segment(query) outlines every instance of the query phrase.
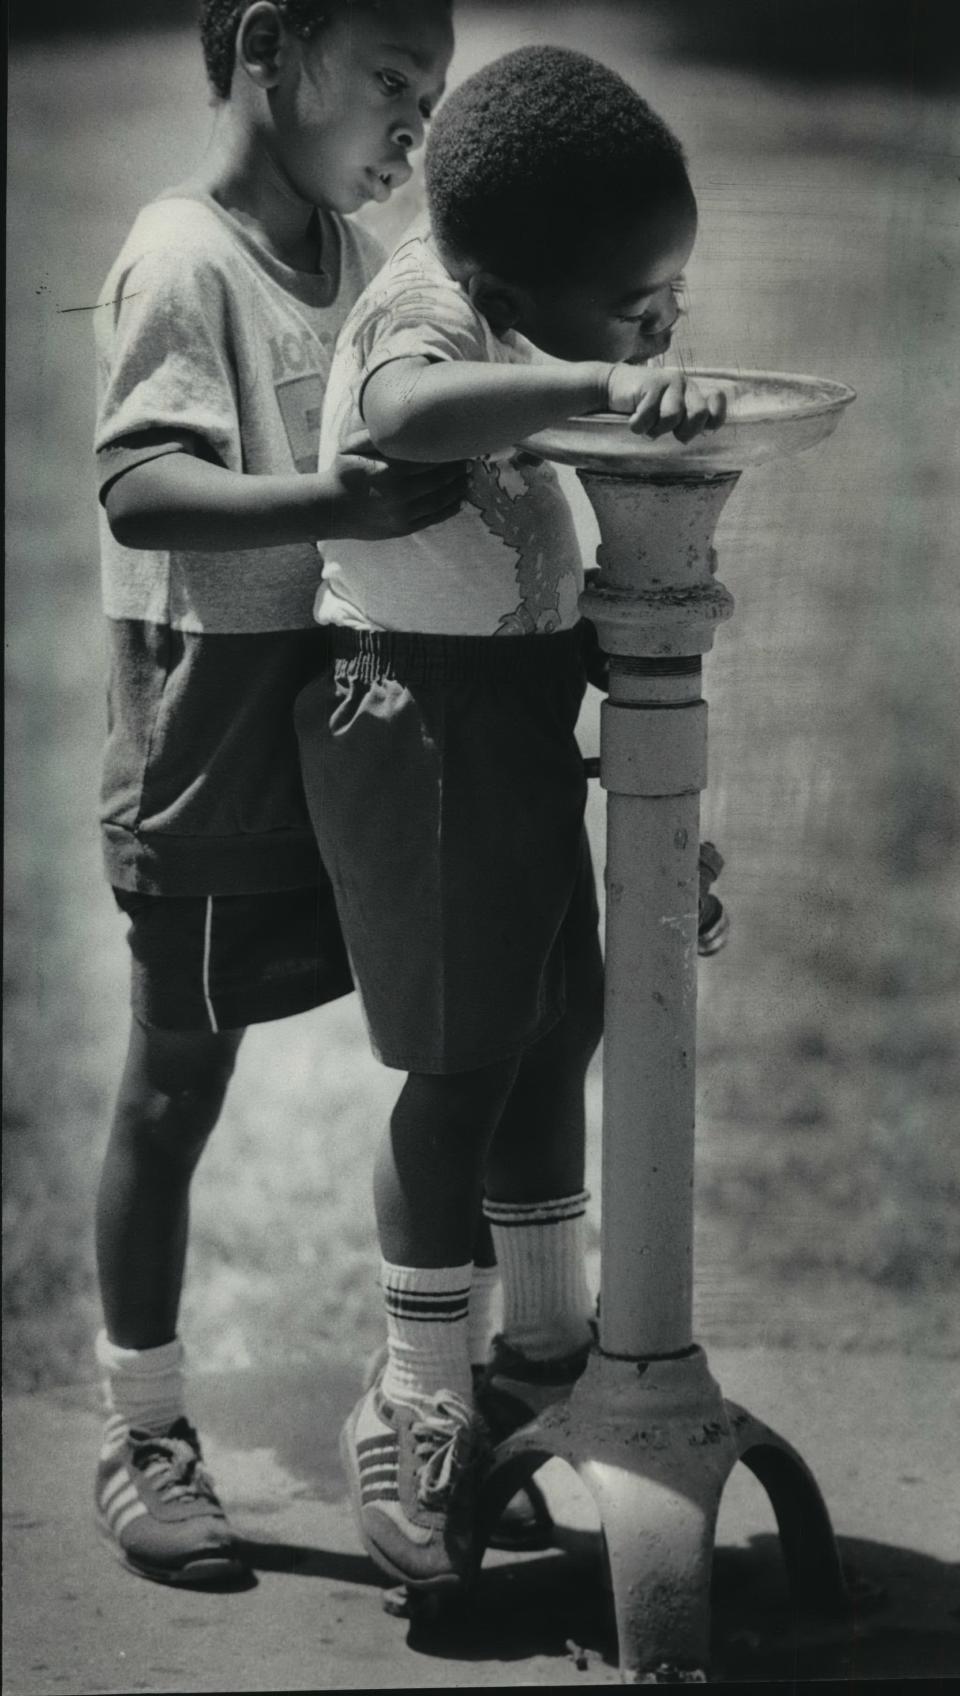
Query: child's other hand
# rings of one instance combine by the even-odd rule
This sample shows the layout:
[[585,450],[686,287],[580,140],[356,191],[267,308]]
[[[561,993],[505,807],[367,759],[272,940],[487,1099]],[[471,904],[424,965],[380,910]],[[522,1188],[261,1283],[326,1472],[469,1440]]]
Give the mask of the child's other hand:
[[639,435],[655,438],[671,433],[682,443],[688,442],[700,434],[720,428],[726,416],[726,395],[717,387],[702,388],[681,369],[640,368],[625,364],[617,364],[612,367],[608,380],[608,401],[612,411],[629,415],[629,430]]
[[366,434],[361,432],[350,437],[324,478],[329,481],[328,498],[332,504],[334,529],[326,527],[325,536],[381,541],[408,535],[448,519],[458,511],[467,493],[467,468],[464,462],[452,462],[435,465],[383,460]]

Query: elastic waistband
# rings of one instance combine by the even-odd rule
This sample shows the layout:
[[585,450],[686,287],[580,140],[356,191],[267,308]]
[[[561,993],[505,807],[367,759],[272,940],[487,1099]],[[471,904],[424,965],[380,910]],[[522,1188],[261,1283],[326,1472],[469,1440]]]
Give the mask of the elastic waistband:
[[491,676],[523,676],[561,673],[583,663],[584,626],[582,621],[574,627],[548,635],[502,636],[453,635],[352,629],[344,626],[331,627],[331,649],[338,673],[368,682],[390,678],[408,684],[456,680],[476,674]]

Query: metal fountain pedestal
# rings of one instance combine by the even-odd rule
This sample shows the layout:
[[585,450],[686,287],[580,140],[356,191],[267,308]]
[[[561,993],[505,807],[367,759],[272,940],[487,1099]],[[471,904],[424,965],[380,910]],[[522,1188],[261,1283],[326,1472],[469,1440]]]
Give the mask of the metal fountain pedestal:
[[692,1297],[699,794],[706,784],[707,708],[700,695],[702,656],[733,609],[732,597],[715,577],[714,530],[722,508],[746,466],[811,445],[830,433],[853,392],[840,384],[761,373],[713,372],[728,392],[728,422],[719,433],[682,447],[672,437],[649,443],[629,434],[622,420],[594,416],[536,436],[528,445],[541,456],[574,465],[600,523],[599,578],[581,603],[610,659],[609,697],[602,706],[600,774],[608,799],[605,1031],[603,1099],[601,1300],[598,1343],[568,1402],[554,1406],[498,1447],[485,1490],[483,1523],[490,1527],[513,1492],[552,1456],[573,1466],[598,1506],[613,1596],[623,1683],[703,1679],[708,1663],[711,1567],[721,1493],[738,1460],[755,1473],[772,1502],[793,1589],[803,1603],[831,1611],[845,1605],[845,1586],[829,1517],[813,1475],[791,1444],[722,1394],[692,1333]]

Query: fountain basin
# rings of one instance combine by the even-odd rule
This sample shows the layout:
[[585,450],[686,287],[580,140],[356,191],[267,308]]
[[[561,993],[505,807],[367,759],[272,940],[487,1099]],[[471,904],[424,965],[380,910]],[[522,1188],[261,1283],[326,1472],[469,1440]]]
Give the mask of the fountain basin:
[[832,433],[844,408],[855,399],[855,391],[843,383],[811,376],[757,371],[696,368],[685,373],[702,384],[721,387],[727,396],[728,416],[721,429],[682,445],[671,435],[652,440],[631,433],[623,415],[601,413],[575,418],[530,436],[524,445],[543,458],[610,475],[679,479],[693,475],[730,473],[817,445]]

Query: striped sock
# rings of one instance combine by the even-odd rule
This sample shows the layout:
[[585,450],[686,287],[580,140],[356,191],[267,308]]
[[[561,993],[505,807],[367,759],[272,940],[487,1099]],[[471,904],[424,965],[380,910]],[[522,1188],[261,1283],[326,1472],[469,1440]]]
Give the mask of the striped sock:
[[472,1404],[472,1386],[467,1341],[472,1264],[450,1268],[403,1268],[382,1260],[380,1280],[386,1307],[388,1359],[381,1384],[386,1397],[407,1402],[430,1397],[440,1390],[450,1390]]
[[504,1301],[503,1334],[508,1344],[530,1360],[544,1360],[568,1354],[590,1341],[593,1302],[586,1278],[584,1260],[584,1219],[588,1193],[584,1192],[553,1200],[522,1204],[484,1200],[484,1212],[491,1226],[503,1283]]
[[499,1266],[480,1266],[473,1264],[469,1303],[467,1337],[468,1358],[471,1366],[485,1366],[489,1358],[493,1337],[501,1329],[502,1321],[501,1277]]
[[141,1350],[123,1348],[111,1342],[102,1330],[96,1338],[96,1358],[104,1374],[103,1393],[108,1416],[105,1443],[108,1448],[119,1446],[125,1439],[127,1429],[132,1427],[157,1435],[163,1434],[184,1412],[184,1348],[179,1338],[158,1347]]

